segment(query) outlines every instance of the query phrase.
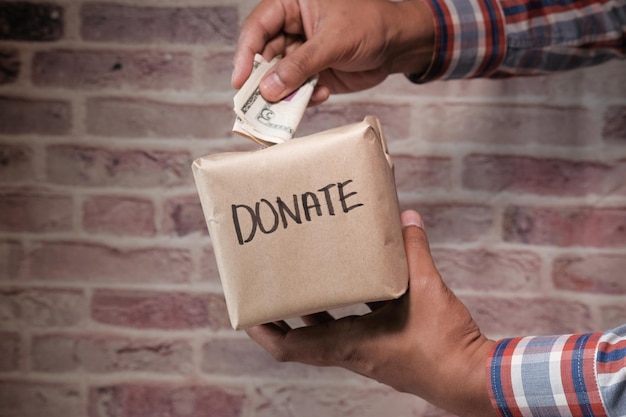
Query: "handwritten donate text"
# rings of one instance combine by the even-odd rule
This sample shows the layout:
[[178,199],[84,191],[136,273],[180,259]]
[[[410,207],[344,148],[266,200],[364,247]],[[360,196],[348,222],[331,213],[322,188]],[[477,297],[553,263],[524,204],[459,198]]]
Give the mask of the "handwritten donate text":
[[[235,204],[231,205],[233,222],[239,245],[243,245],[252,241],[258,231],[264,234],[272,234],[281,227],[285,230],[291,224],[302,224],[304,218],[308,222],[317,217],[336,215],[336,211],[347,213],[356,208],[364,205],[354,201],[358,191],[347,192],[347,188],[354,180],[348,180],[343,182],[331,183],[315,191],[310,191],[298,194],[293,194],[288,203],[279,196],[275,200],[261,199],[252,206],[244,204]],[[347,199],[351,199],[350,204]]]

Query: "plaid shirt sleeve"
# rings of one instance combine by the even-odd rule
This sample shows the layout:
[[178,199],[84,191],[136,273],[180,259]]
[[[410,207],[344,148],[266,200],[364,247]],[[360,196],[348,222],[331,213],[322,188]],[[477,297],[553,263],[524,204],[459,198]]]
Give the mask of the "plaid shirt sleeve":
[[614,58],[624,58],[626,54],[626,0],[424,0],[433,12],[435,27],[435,50],[430,67],[424,74],[408,74],[409,80],[420,83],[441,79],[487,77],[498,78],[519,75],[536,75],[598,64]]
[[528,416],[573,417],[622,417],[626,416],[626,325],[604,333],[596,333],[556,336],[525,337],[499,341],[493,349],[487,366],[489,391],[493,406],[501,417],[524,417]]

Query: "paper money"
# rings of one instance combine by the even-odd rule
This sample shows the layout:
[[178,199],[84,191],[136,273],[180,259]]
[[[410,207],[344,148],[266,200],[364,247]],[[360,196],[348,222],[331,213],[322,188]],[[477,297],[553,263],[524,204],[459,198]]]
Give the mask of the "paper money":
[[254,59],[254,63],[252,73],[241,89],[237,93],[234,98],[234,107],[236,118],[233,128],[234,132],[257,142],[265,146],[269,146],[287,141],[293,137],[307,107],[317,81],[317,77],[313,77],[306,82],[297,90],[280,101],[274,103],[266,101],[260,93],[259,85],[264,75],[279,61],[280,56],[267,63],[261,55],[257,54]]

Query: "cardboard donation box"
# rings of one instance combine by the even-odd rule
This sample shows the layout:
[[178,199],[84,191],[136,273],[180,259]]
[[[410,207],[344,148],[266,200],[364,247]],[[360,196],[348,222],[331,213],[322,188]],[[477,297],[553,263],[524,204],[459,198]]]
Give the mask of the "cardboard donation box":
[[362,122],[291,140],[259,151],[214,154],[197,159],[193,164],[194,177],[212,241],[232,327],[236,329],[360,303],[399,298],[407,289],[408,277],[392,163],[377,118],[369,116]]

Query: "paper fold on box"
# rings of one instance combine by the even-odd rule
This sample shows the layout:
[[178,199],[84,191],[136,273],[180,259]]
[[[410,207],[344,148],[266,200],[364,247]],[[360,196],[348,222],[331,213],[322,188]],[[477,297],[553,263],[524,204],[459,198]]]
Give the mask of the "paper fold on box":
[[378,120],[369,116],[362,122],[334,129],[257,151],[215,154],[197,159],[193,164],[194,176],[212,242],[232,326],[237,329],[359,303],[385,300],[399,297],[406,291],[408,276],[392,165]]

